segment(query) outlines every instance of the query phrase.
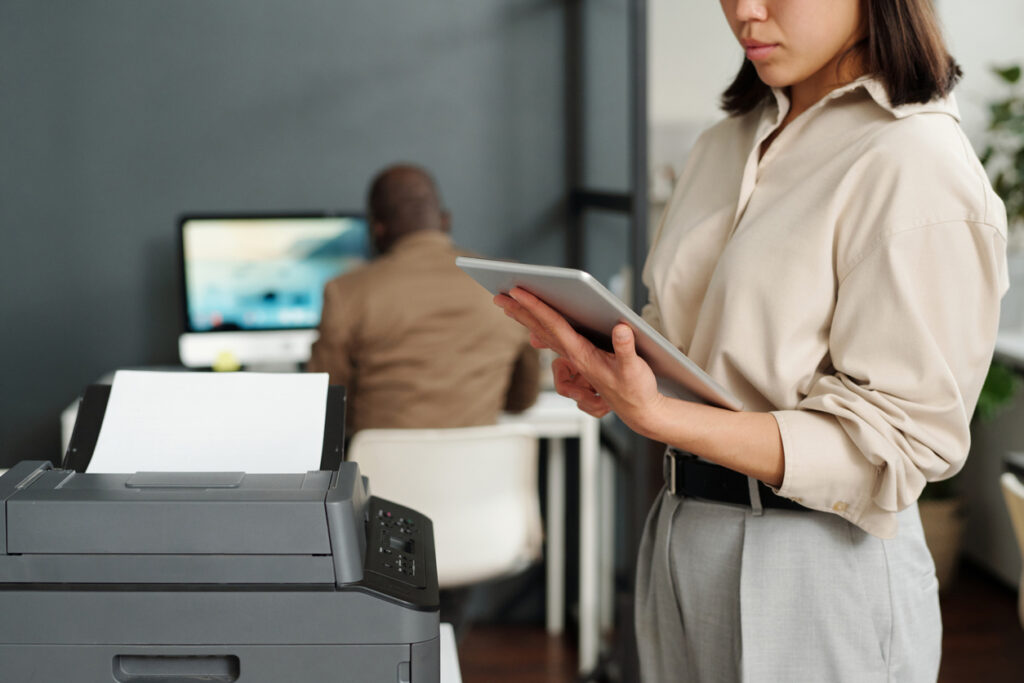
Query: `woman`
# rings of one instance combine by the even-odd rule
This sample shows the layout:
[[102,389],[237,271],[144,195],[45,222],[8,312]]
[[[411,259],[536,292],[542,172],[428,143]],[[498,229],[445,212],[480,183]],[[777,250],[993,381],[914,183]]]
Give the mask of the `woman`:
[[613,354],[594,348],[546,305],[519,288],[494,301],[531,330],[534,346],[554,348],[556,388],[595,417],[613,411],[637,433],[668,444],[667,472],[678,472],[653,505],[641,547],[637,581],[637,634],[643,678],[648,681],[935,681],[939,665],[941,630],[934,566],[923,540],[916,501],[926,482],[950,477],[962,467],[969,445],[968,424],[991,357],[1005,279],[1005,213],[961,130],[950,91],[961,73],[944,47],[928,0],[722,0],[723,13],[748,58],[722,100],[729,117],[698,140],[659,227],[644,271],[651,298],[644,317],[745,403],[740,413],[659,395],[651,369],[635,353],[633,335],[625,324],[613,329]]

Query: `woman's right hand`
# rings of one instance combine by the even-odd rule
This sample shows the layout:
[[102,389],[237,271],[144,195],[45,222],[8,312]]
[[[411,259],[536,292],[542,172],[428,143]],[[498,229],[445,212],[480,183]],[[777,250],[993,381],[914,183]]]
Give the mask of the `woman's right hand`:
[[634,430],[646,434],[650,426],[647,421],[659,413],[657,409],[668,399],[657,391],[657,381],[649,365],[636,354],[634,333],[626,324],[616,325],[612,332],[613,353],[598,348],[572,328],[568,321],[544,302],[521,288],[515,288],[507,295],[497,295],[494,300],[511,317],[531,331],[531,344],[538,348],[550,348],[561,357],[553,366],[556,391],[576,401],[581,410],[598,417],[613,411]]
[[597,390],[583,375],[579,373],[569,360],[563,357],[557,357],[552,364],[552,370],[556,391],[560,394],[576,401],[579,408],[590,415],[600,418],[610,412],[611,408]]

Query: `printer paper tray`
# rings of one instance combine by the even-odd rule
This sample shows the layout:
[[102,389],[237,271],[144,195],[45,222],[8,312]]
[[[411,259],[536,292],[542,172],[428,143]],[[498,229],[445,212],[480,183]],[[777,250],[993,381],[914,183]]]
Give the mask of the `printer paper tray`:
[[439,637],[422,643],[401,643],[316,646],[302,645],[250,645],[172,646],[68,645],[11,646],[0,644],[0,670],[17,680],[66,681],[69,670],[74,672],[74,683],[145,683],[151,681],[208,681],[212,683],[334,683],[369,683],[415,681],[425,683],[440,683]]

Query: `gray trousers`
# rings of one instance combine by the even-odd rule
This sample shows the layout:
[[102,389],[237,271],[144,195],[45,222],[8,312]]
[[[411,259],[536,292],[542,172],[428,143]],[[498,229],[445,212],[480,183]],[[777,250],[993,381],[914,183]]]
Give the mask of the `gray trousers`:
[[768,509],[756,516],[749,508],[676,497],[663,491],[649,514],[640,548],[636,592],[636,627],[642,679],[646,683],[688,682],[711,683],[832,683],[933,683],[938,676],[942,631],[934,566],[925,544],[916,505],[899,514],[899,535],[893,539],[877,539],[837,516],[825,513]]

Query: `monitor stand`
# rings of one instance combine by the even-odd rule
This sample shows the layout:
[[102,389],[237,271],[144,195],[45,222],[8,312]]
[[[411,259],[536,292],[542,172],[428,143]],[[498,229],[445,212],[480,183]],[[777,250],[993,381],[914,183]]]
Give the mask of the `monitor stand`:
[[302,368],[298,362],[267,362],[263,363],[254,363],[246,365],[241,369],[248,372],[271,373],[292,373],[301,372]]
[[185,332],[179,338],[179,356],[184,366],[195,368],[212,368],[220,370],[235,370],[242,368],[252,371],[277,372],[294,372],[299,370],[299,365],[309,360],[312,345],[318,337],[318,330],[305,328],[291,330],[192,332]]

